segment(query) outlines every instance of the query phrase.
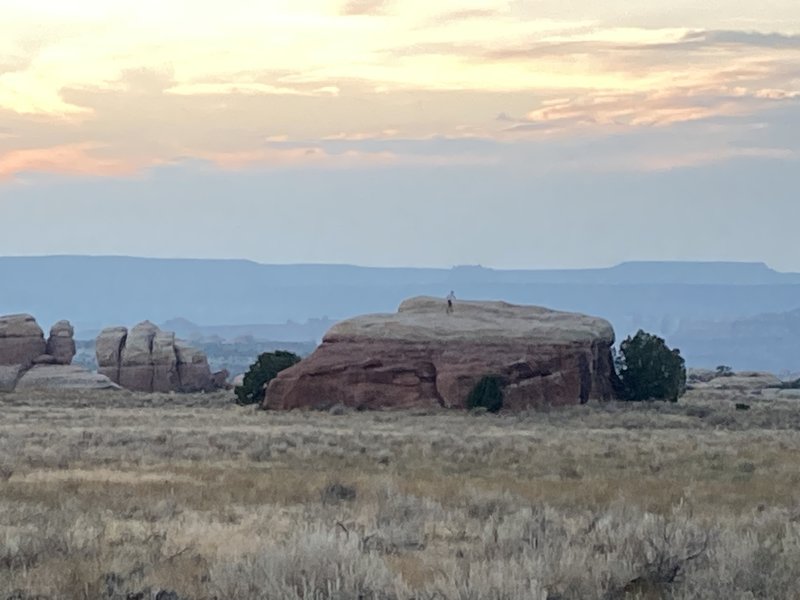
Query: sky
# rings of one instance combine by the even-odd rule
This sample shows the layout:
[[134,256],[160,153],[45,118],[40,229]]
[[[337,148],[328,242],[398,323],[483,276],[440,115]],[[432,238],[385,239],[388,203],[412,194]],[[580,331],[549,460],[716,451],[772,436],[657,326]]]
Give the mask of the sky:
[[800,271],[796,231],[800,213],[800,4],[795,0],[674,0],[668,2],[617,0],[225,0],[0,0],[0,254],[120,254],[144,256],[245,258],[270,263],[306,262],[396,266],[481,265],[502,268],[560,268],[604,266],[627,260],[761,260],[778,269]]

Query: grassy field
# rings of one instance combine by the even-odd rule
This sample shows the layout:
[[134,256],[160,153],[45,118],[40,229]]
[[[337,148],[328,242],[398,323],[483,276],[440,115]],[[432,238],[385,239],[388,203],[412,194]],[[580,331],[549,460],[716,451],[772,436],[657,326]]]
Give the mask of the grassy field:
[[[659,598],[734,599],[800,597],[800,400],[720,392],[690,395],[676,405],[593,405],[501,416],[445,412],[332,413],[264,412],[232,405],[227,395],[155,396],[109,393],[49,395],[13,394],[0,396],[0,599],[135,599],[476,600]],[[747,402],[750,410],[737,410],[736,403]]]

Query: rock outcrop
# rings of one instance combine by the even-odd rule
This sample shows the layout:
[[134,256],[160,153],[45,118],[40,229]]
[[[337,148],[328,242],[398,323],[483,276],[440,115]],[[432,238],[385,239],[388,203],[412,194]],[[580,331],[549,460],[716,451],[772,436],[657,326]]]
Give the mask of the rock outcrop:
[[29,367],[37,357],[46,353],[46,344],[42,330],[31,315],[25,314],[0,316],[0,365],[20,365],[24,368]]
[[773,373],[744,371],[740,372],[734,372],[724,375],[715,375],[709,378],[701,378],[696,375],[705,373],[698,370],[691,370],[690,384],[696,390],[721,390],[754,391],[772,388],[780,388],[783,382]]
[[404,302],[396,314],[368,315],[339,323],[326,334],[320,347],[308,358],[281,373],[269,384],[264,406],[277,409],[325,408],[339,404],[357,408],[442,407],[463,408],[470,392],[481,378],[488,375],[499,376],[504,388],[504,407],[513,410],[545,404],[575,404],[593,399],[611,399],[614,394],[614,373],[610,349],[614,341],[613,327],[604,319],[528,306],[517,306],[501,302],[457,302],[454,314],[447,314],[444,300],[421,297]]
[[97,389],[118,387],[107,378],[90,372],[78,366],[70,366],[75,353],[75,343],[73,337],[73,328],[68,321],[60,321],[52,327],[49,338],[45,341],[43,332],[32,316],[28,315],[0,316],[0,392],[8,392],[24,390]]
[[56,323],[51,329],[49,337],[46,344],[46,355],[53,356],[55,364],[62,365],[70,365],[76,353],[76,345],[74,339],[74,329],[68,321],[63,320]]
[[175,333],[162,331],[150,321],[145,321],[128,330],[123,327],[108,328],[102,331],[96,341],[96,353],[99,372],[126,389],[148,392],[185,392],[208,391],[216,389],[215,381],[204,353],[175,338]]
[[103,330],[96,339],[95,351],[98,368],[98,373],[106,376],[113,381],[119,383],[120,376],[121,351],[125,344],[128,332],[127,327],[111,327]]
[[77,365],[36,365],[22,375],[16,385],[16,391],[40,390],[44,391],[77,390],[119,389],[120,387],[105,376],[93,373]]

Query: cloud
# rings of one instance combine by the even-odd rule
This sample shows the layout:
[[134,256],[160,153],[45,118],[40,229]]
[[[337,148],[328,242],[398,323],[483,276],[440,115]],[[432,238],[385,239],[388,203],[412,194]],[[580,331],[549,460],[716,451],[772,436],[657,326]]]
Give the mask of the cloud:
[[700,90],[689,87],[679,87],[662,91],[635,93],[610,93],[592,94],[547,100],[523,116],[515,118],[503,113],[499,118],[500,122],[511,123],[506,131],[553,131],[574,132],[580,127],[590,127],[600,129],[604,127],[626,128],[663,126],[729,115],[757,113],[761,109],[766,108],[771,101],[786,98],[778,94],[766,93],[761,89],[749,94],[745,89],[711,88]]
[[372,16],[385,14],[390,4],[390,0],[346,0],[340,9],[340,14],[346,16]]
[[23,71],[28,68],[31,62],[30,58],[13,57],[5,56],[0,56],[0,76],[11,73]]
[[78,143],[58,146],[11,151],[0,155],[0,181],[7,180],[26,172],[41,172],[74,175],[117,176],[129,174],[136,169],[129,163],[104,157],[97,154],[98,146],[91,143]]
[[495,9],[475,8],[467,9],[453,10],[441,13],[435,16],[431,21],[432,24],[439,25],[447,25],[456,24],[460,22],[474,20],[483,20],[490,19],[507,15],[507,12]]
[[791,35],[780,33],[766,33],[751,31],[717,30],[693,32],[689,33],[681,40],[681,44],[691,46],[700,47],[730,45],[752,46],[764,48],[785,49],[800,49],[800,35]]
[[[21,8],[25,18],[8,14],[0,27],[0,57],[15,72],[0,73],[0,155],[11,156],[19,167],[67,171],[71,159],[77,172],[93,167],[110,174],[117,168],[140,169],[190,156],[229,168],[338,165],[349,168],[357,159],[371,165],[474,160],[482,163],[497,158],[487,146],[468,158],[456,143],[441,143],[436,153],[428,140],[484,140],[497,143],[495,151],[513,163],[528,151],[524,143],[646,133],[696,122],[725,130],[685,156],[730,155],[726,146],[737,141],[745,128],[769,122],[770,108],[798,97],[797,34],[729,30],[727,21],[718,21],[718,28],[667,27],[644,19],[622,26],[597,17],[595,10],[565,12],[562,1],[545,0],[541,14],[528,2],[442,0],[434,5],[421,0],[276,1],[269,10],[254,10],[250,0],[229,0],[225,11],[199,4],[191,26],[184,20],[189,0],[177,0],[157,16],[127,0],[96,14],[81,0],[74,12],[55,5],[44,34],[37,39],[36,11]],[[336,140],[364,143],[347,156],[331,144]],[[276,138],[303,146],[303,151],[265,145]],[[763,139],[759,145],[779,157],[782,146]],[[610,0],[609,11],[634,10],[619,0]],[[344,18],[340,15],[387,15],[378,19]],[[661,150],[648,146],[654,162],[661,162]],[[68,35],[58,36],[57,19],[64,21]]]
[[87,111],[79,123],[13,115],[0,138],[0,160],[5,178],[16,172],[98,173],[108,177],[186,158],[201,159],[228,170],[301,168],[318,169],[399,168],[411,165],[489,165],[501,162],[513,170],[594,170],[647,170],[756,157],[779,160],[791,158],[800,151],[789,133],[800,117],[800,103],[793,95],[768,88],[740,89],[714,85],[702,89],[686,86],[660,91],[607,93],[575,91],[564,94],[499,93],[408,91],[373,94],[367,84],[346,86],[341,96],[294,94],[171,94],[170,82],[149,75],[135,74],[134,81],[159,81],[158,85],[132,85],[123,81],[111,87],[64,90],[65,98]]

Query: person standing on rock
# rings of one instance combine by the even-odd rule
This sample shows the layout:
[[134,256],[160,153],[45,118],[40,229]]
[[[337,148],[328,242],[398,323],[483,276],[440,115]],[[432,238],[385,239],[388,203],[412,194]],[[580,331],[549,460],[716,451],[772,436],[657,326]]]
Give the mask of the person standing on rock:
[[456,297],[453,290],[449,294],[446,298],[447,302],[447,311],[446,309],[447,314],[452,314],[454,310],[454,302],[456,299]]

